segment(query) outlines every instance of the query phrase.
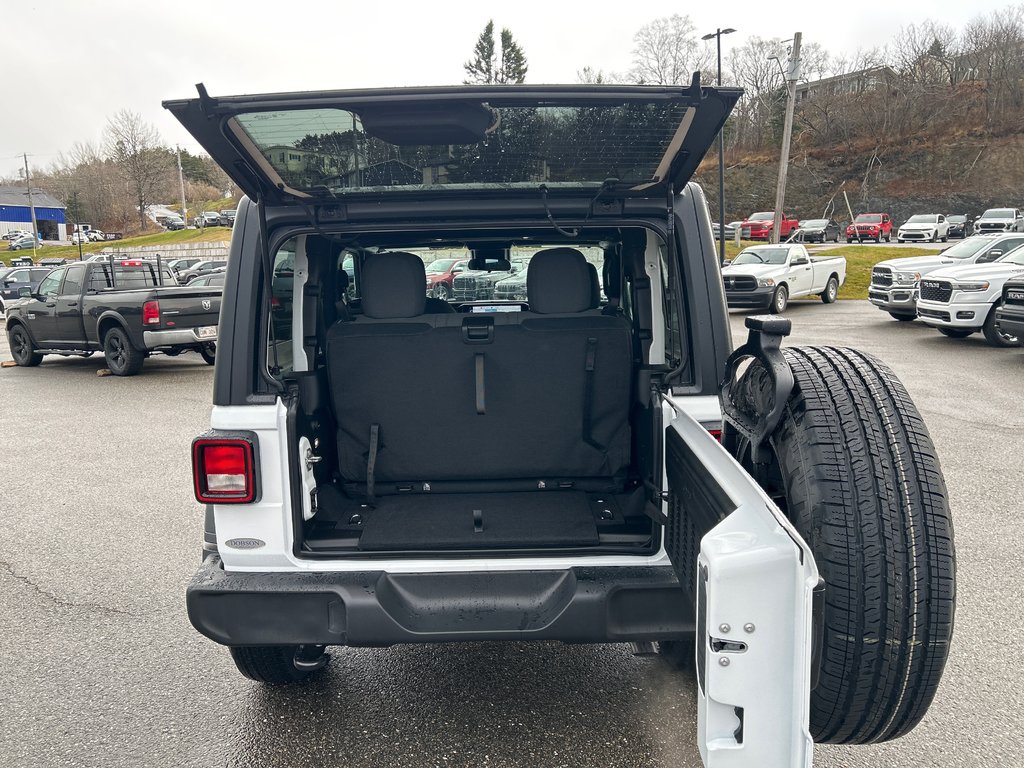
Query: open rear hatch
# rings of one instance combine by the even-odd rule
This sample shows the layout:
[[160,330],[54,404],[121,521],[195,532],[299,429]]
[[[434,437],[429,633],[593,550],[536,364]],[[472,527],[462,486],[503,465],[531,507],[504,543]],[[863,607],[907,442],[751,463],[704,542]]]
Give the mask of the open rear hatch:
[[580,85],[554,86],[463,86],[311,92],[211,98],[200,83],[198,98],[163,102],[247,195],[268,204],[326,202],[357,196],[498,190],[505,196],[519,191],[535,194],[540,184],[551,190],[602,190],[602,196],[663,196],[669,185],[678,189],[689,180],[742,92],[738,89],[701,87],[696,78],[689,87]]

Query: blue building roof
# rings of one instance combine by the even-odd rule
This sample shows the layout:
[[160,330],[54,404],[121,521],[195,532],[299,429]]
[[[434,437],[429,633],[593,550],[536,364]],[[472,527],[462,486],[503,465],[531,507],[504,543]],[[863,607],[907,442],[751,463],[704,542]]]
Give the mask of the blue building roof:
[[[31,211],[26,187],[16,186],[0,186],[0,222],[17,223],[31,223]],[[40,221],[47,220],[65,224],[65,207],[55,198],[39,189],[32,189],[32,199],[36,213],[36,219]]]

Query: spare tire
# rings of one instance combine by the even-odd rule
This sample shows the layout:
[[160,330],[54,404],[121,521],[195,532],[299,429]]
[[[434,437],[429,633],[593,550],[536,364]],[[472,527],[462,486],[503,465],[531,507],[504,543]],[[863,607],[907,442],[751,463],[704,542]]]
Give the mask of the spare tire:
[[[875,358],[850,349],[819,347],[782,348],[796,383],[778,427],[770,437],[771,459],[768,468],[753,467],[748,446],[741,443],[733,451],[784,511],[810,547],[826,589],[818,683],[810,698],[810,731],[816,742],[862,744],[894,739],[910,731],[925,714],[935,694],[947,658],[953,627],[955,600],[955,561],[951,520],[944,481],[930,436],[905,388],[890,369]],[[759,411],[770,401],[773,390],[760,362],[753,362],[738,383],[736,402]]]

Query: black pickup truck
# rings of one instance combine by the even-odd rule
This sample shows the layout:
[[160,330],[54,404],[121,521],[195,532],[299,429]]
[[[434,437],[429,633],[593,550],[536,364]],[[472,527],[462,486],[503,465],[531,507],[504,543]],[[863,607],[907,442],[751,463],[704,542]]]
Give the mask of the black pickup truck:
[[155,352],[176,355],[184,351],[197,351],[211,366],[214,361],[221,290],[217,288],[181,288],[166,265],[148,261],[108,259],[104,261],[71,264],[51,271],[34,289],[20,288],[20,300],[7,304],[7,331],[12,357],[19,366],[35,366],[41,362],[44,354],[87,355],[103,350],[110,373],[124,377],[139,373],[146,357]]

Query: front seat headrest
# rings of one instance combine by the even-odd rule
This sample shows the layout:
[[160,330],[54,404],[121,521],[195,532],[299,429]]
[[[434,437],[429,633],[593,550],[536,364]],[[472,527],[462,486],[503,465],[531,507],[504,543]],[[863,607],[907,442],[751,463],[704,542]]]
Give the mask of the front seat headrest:
[[592,308],[593,287],[591,267],[580,250],[567,247],[558,247],[539,251],[531,258],[527,275],[527,294],[531,311],[542,314],[577,313]]
[[424,263],[417,255],[406,252],[385,252],[367,257],[361,273],[362,312],[366,317],[378,319],[392,319],[416,317],[424,313],[426,298],[425,287],[426,281]]

